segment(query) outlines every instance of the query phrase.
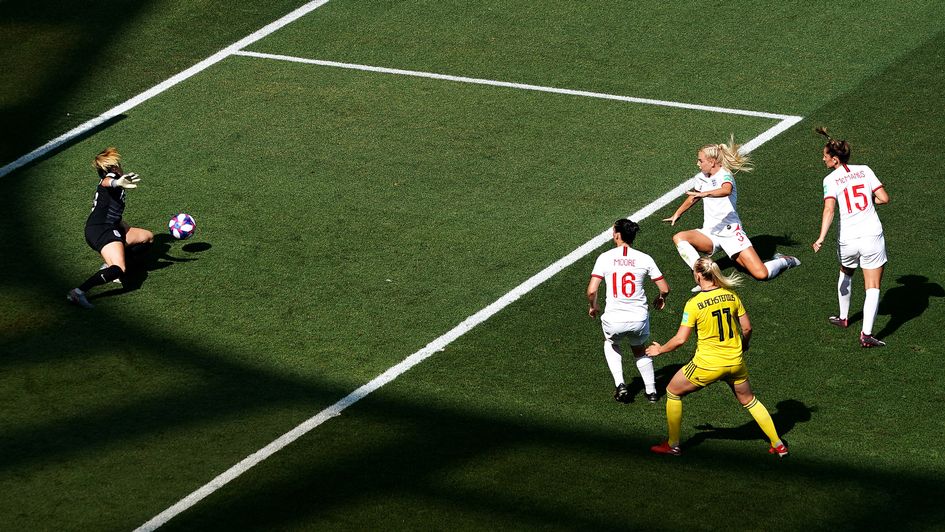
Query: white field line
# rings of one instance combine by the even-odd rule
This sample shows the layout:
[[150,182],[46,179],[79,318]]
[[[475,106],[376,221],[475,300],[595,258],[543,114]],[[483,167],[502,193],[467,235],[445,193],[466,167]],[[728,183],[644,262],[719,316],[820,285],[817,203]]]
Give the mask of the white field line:
[[299,57],[239,50],[234,55],[348,69],[442,80],[449,81],[561,94],[577,96],[612,100],[649,105],[669,107],[782,120],[795,119],[799,120],[802,118],[787,115],[678,102],[625,96],[585,91],[526,84],[441,74],[382,67],[303,58]]
[[[155,530],[189,508],[301,437],[390,382],[428,358],[511,304],[555,275],[597,249],[612,238],[612,228],[607,228],[598,235],[525,281],[486,307],[467,318],[452,329],[332,405],[308,419],[259,450],[253,453],[136,529],[141,532]],[[691,186],[688,179],[660,197],[628,217],[638,222],[648,217],[680,196]],[[789,117],[743,145],[741,152],[747,153],[773,138],[798,122],[803,117]]]
[[[239,55],[410,76],[622,101],[626,102],[775,119],[780,122],[744,145],[741,151],[748,153],[800,121],[803,117],[701,105],[506,82],[308,59],[243,51],[245,47],[265,37],[327,3],[330,0],[314,0],[146,91],[57,137],[38,148],[0,168],[0,178],[7,175],[180,83],[232,55]],[[611,239],[611,229],[607,228],[595,237],[516,287],[495,302],[469,317],[455,327],[380,375],[246,458],[137,528],[138,532],[154,530],[291,443],[428,358],[567,267],[573,264]],[[642,220],[683,194],[690,184],[687,180],[631,216],[636,221]]]
[[43,156],[129,110],[148,100],[230,56],[235,52],[273,33],[327,3],[330,0],[313,0],[251,34],[212,55],[196,64],[96,117],[80,125],[0,168],[0,178],[1,178]]

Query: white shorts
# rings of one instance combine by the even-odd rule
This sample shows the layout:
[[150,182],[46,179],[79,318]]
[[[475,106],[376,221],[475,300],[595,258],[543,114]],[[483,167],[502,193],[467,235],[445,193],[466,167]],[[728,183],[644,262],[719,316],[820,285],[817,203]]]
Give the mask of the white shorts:
[[884,237],[882,234],[877,236],[869,236],[857,238],[844,242],[838,242],[838,258],[841,265],[848,268],[854,268],[858,267],[866,269],[876,269],[882,267],[887,261]]
[[714,254],[721,248],[730,258],[753,245],[739,224],[734,225],[729,225],[722,229],[714,232],[706,228],[697,229],[697,231],[709,238],[712,241],[713,249],[710,255]]
[[624,339],[628,339],[630,346],[640,346],[645,344],[649,340],[650,329],[649,318],[643,321],[621,322],[608,322],[602,315],[601,322],[606,343],[618,343]]

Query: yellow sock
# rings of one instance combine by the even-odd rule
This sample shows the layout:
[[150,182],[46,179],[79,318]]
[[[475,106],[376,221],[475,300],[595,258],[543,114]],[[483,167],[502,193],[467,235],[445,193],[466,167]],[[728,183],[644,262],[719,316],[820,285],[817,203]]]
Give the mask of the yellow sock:
[[773,421],[769,413],[762,403],[755,397],[749,404],[743,405],[749,412],[765,434],[769,439],[772,446],[776,446],[780,442],[780,438],[777,432]]
[[666,393],[666,409],[668,428],[668,444],[671,446],[678,446],[680,441],[680,437],[682,414],[682,403],[680,397],[668,391]]

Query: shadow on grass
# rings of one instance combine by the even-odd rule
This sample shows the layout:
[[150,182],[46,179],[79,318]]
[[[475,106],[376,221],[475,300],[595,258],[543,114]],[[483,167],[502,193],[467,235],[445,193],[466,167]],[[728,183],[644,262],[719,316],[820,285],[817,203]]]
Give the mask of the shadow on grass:
[[[665,397],[665,390],[668,384],[677,371],[682,367],[682,364],[670,364],[660,368],[655,371],[657,393],[660,398]],[[638,376],[633,378],[631,382],[627,384],[628,392],[631,398],[631,402],[636,401],[637,396],[642,394],[645,390],[645,386],[641,377]]]
[[[81,123],[95,117],[76,106],[83,105],[71,97],[76,87],[80,86],[93,68],[102,67],[95,62],[112,42],[108,35],[101,32],[100,23],[105,6],[94,7],[84,3],[60,2],[52,0],[36,0],[32,2],[0,2],[0,20],[4,20],[4,35],[0,38],[8,64],[21,67],[6,74],[20,86],[32,88],[20,98],[12,97],[6,105],[0,106],[0,123],[5,124],[0,133],[0,166],[14,160]],[[132,2],[128,0],[118,0],[107,7],[108,14],[127,20],[135,19],[151,2]],[[32,163],[44,159],[113,125],[125,117],[120,114]],[[62,43],[53,47],[41,43],[52,38]],[[70,102],[71,108],[64,109],[64,102]]]
[[920,275],[911,274],[901,276],[896,279],[898,286],[887,289],[883,294],[878,311],[879,315],[889,315],[889,322],[875,335],[880,338],[885,338],[892,335],[905,323],[922,315],[929,307],[931,297],[945,297],[945,291],[941,285],[929,281],[927,277]]
[[[708,440],[759,440],[768,443],[767,438],[756,423],[752,420],[736,427],[716,427],[710,424],[697,425],[696,428],[701,431],[685,441],[681,446],[688,448],[696,447]],[[775,410],[769,411],[780,436],[787,436],[797,423],[810,421],[815,408],[809,407],[802,402],[797,400],[790,399],[778,402]],[[739,406],[736,401],[733,406]]]
[[[293,453],[278,457],[232,489],[226,489],[170,522],[167,529],[243,528],[278,529],[299,526],[336,526],[359,529],[382,521],[395,528],[418,529],[438,528],[447,524],[460,528],[506,528],[581,530],[609,530],[630,514],[631,528],[660,529],[675,509],[711,499],[713,504],[701,514],[720,528],[729,524],[760,528],[770,516],[763,512],[731,512],[747,491],[758,492],[775,485],[779,493],[802,493],[808,483],[815,483],[818,490],[836,491],[839,496],[820,500],[816,509],[796,507],[793,515],[783,513],[784,505],[804,505],[805,497],[781,495],[777,522],[788,529],[803,529],[810,524],[805,509],[828,515],[816,523],[818,528],[907,527],[915,523],[932,523],[945,516],[945,512],[938,503],[945,490],[934,477],[882,472],[813,460],[798,447],[795,461],[777,460],[760,445],[737,451],[690,452],[679,459],[652,455],[648,449],[658,438],[599,432],[566,425],[523,424],[516,419],[487,416],[470,411],[397,401],[389,397],[366,400],[346,422],[344,442],[332,441],[340,433],[326,426],[322,432],[297,442]],[[801,421],[806,410],[801,402],[786,402],[777,420],[787,425]],[[626,479],[655,493],[674,493],[671,499],[650,498],[626,499]]]
[[[762,261],[770,260],[777,251],[782,247],[791,247],[800,244],[792,236],[786,234],[779,236],[765,235],[749,236],[753,247]],[[718,255],[716,262],[722,270],[733,268],[742,273],[750,276],[744,268],[729,257],[722,255]],[[780,252],[787,255],[793,254],[786,250],[781,250]]]
[[[122,278],[122,287],[90,294],[89,300],[111,297],[140,289],[147,279],[149,272],[165,269],[177,263],[197,261],[197,257],[176,257],[170,254],[174,243],[178,241],[168,234],[159,234],[154,236],[154,242],[149,245],[132,246],[126,250],[127,271]],[[194,242],[182,246],[180,250],[192,253],[202,252],[210,249],[212,245],[206,242]]]
[[[919,317],[927,311],[932,297],[945,297],[945,289],[939,284],[932,282],[925,276],[914,274],[902,275],[896,279],[898,285],[884,291],[878,309],[878,316],[889,316],[889,320],[874,336],[884,339],[893,335],[906,323]],[[852,329],[855,323],[863,322],[863,310],[858,310],[850,314],[848,322]]]
[[[290,452],[280,453],[167,524],[166,529],[272,529],[327,525],[361,528],[395,517],[394,528],[435,528],[448,522],[487,528],[496,524],[526,528],[609,529],[635,504],[633,521],[654,529],[677,504],[689,505],[709,496],[719,504],[714,519],[732,514],[726,509],[739,503],[741,494],[710,484],[699,487],[688,476],[767,483],[800,492],[809,482],[842,495],[822,501],[823,505],[843,504],[835,519],[818,525],[901,527],[945,519],[945,509],[935,502],[945,497],[945,488],[934,474],[896,473],[815,460],[796,447],[793,462],[778,462],[759,445],[733,451],[690,452],[674,462],[650,454],[647,447],[660,437],[601,431],[581,422],[557,423],[489,413],[491,402],[458,407],[382,392],[366,399],[344,415],[293,443]],[[255,413],[308,404],[317,410],[345,396],[349,390],[317,380],[287,377],[229,361],[228,356],[163,338],[159,340],[162,361],[200,376],[199,383],[155,397],[130,395],[121,406],[105,405],[60,419],[4,432],[0,439],[0,470],[8,472],[89,456],[187,428],[250,417]],[[798,400],[781,401],[772,415],[783,433],[807,419],[812,410]],[[632,476],[636,482],[658,492],[674,492],[677,496],[660,504],[647,498],[627,502],[624,490],[607,488]],[[712,428],[695,438],[749,440],[756,436],[750,425],[730,429]],[[41,332],[30,339],[38,345],[19,345],[33,352],[61,343]],[[188,494],[177,493],[157,507],[144,508],[142,522]],[[124,333],[141,345],[157,342],[142,329]],[[664,383],[679,367],[661,367],[660,378]],[[802,497],[782,497],[779,504],[800,504]],[[791,528],[804,528],[801,515]],[[599,511],[580,511],[589,506]]]

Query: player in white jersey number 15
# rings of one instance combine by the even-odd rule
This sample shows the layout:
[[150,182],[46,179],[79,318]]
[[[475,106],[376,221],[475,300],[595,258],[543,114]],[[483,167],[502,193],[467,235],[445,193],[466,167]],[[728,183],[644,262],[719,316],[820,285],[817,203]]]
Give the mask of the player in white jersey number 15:
[[[589,307],[588,314],[593,318],[600,316],[604,337],[604,356],[615,383],[614,397],[618,402],[627,403],[633,401],[624,381],[622,357],[624,342],[629,345],[644,384],[644,396],[652,403],[658,400],[652,359],[645,355],[645,346],[648,340],[650,331],[648,304],[644,289],[645,277],[650,277],[656,284],[660,292],[653,302],[654,309],[663,309],[669,290],[669,286],[656,264],[650,256],[631,247],[640,226],[629,219],[619,219],[613,225],[613,240],[617,247],[601,254],[596,260],[586,292]],[[606,283],[606,305],[602,316],[598,302],[598,291],[602,282]]]
[[833,171],[823,179],[824,206],[820,234],[812,246],[815,253],[820,250],[834,218],[835,211],[839,209],[838,256],[840,264],[840,274],[837,287],[839,304],[839,315],[827,318],[831,324],[844,328],[848,327],[848,316],[851,299],[851,280],[856,268],[860,267],[863,272],[866,293],[863,308],[863,322],[859,340],[862,347],[884,347],[884,342],[871,335],[878,308],[881,278],[887,258],[882,224],[874,206],[889,203],[889,197],[882,184],[868,166],[849,164],[851,149],[848,141],[833,139],[822,126],[815,130],[828,139],[822,153],[824,165]]

